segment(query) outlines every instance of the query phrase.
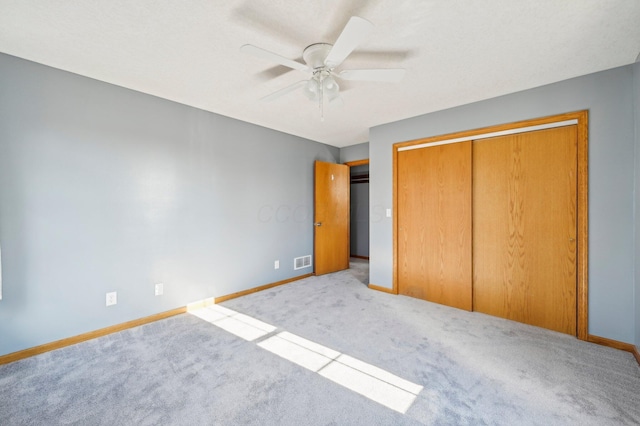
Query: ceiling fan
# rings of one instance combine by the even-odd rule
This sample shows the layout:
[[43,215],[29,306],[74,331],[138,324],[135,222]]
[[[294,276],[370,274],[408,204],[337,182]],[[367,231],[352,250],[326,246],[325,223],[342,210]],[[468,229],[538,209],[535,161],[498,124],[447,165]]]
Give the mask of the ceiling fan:
[[324,120],[324,107],[325,103],[341,102],[339,86],[335,79],[386,82],[400,82],[405,74],[405,69],[369,69],[343,70],[337,73],[336,70],[351,53],[369,34],[373,28],[373,23],[353,15],[334,44],[322,43],[311,44],[305,48],[302,55],[306,65],[253,45],[248,44],[241,46],[241,51],[312,75],[308,79],[299,81],[262,98],[263,101],[271,101],[297,89],[302,88],[309,99],[318,103],[321,113],[322,120]]

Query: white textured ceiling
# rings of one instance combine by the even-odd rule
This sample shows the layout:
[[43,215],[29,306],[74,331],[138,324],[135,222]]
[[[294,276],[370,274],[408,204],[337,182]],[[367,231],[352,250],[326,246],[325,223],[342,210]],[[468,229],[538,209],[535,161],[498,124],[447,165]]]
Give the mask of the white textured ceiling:
[[[277,0],[0,0],[0,52],[299,136],[340,147],[368,141],[369,127],[509,93],[635,62],[640,50],[640,0],[315,0],[311,1]],[[375,68],[406,68],[403,83],[341,82],[344,106],[327,110],[325,122],[321,122],[317,105],[309,101],[302,92],[293,92],[268,104],[257,99],[304,78],[305,74],[239,52],[242,44],[253,44],[300,62],[303,48],[315,42],[334,42],[352,15],[363,17],[375,24],[372,34],[342,65],[340,69]]]

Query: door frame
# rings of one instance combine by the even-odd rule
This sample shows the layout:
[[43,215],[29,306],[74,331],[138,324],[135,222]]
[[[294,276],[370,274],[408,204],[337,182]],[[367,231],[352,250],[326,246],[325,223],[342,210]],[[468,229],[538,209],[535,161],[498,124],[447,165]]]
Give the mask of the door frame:
[[353,167],[363,165],[368,165],[369,163],[369,159],[363,159],[361,160],[351,161],[343,163],[345,165],[349,166],[350,168]]
[[404,148],[420,145],[428,146],[433,144],[452,143],[476,139],[487,135],[501,132],[510,133],[516,133],[535,130],[535,126],[552,126],[556,123],[572,120],[576,120],[577,132],[577,244],[576,263],[577,285],[576,293],[577,305],[577,338],[581,340],[588,340],[588,194],[588,110],[573,112],[498,125],[397,143],[393,145],[393,261],[393,286],[392,293],[398,294],[398,199],[398,152]]
[[[335,163],[338,164],[345,165],[349,167],[349,171],[352,167],[369,164],[369,158],[364,159],[346,162],[342,163]],[[349,218],[348,229],[348,238],[349,252],[347,258],[347,262],[349,262],[350,256],[350,232],[351,222]],[[314,270],[313,274],[316,275],[316,271],[315,270],[316,266],[315,257],[316,249],[315,228],[314,230]],[[315,180],[314,182],[314,224],[315,222]],[[350,190],[347,201],[350,206],[351,197]],[[314,169],[315,171],[315,164]]]

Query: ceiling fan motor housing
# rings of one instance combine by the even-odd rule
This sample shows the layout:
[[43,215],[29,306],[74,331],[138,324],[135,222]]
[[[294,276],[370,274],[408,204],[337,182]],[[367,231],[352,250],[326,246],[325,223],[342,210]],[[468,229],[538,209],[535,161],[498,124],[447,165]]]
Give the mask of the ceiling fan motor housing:
[[303,52],[303,58],[305,62],[310,68],[314,70],[319,69],[326,68],[325,61],[330,51],[333,46],[327,43],[315,43],[305,48]]

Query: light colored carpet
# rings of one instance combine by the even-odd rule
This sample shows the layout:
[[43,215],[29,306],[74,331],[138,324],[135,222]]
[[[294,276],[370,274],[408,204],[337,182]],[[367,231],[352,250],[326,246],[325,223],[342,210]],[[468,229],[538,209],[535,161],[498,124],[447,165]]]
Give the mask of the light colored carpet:
[[0,367],[0,425],[49,425],[62,424],[103,425],[309,424],[313,425],[482,424],[597,425],[640,424],[640,369],[631,354],[579,341],[569,336],[476,313],[470,313],[406,297],[371,291],[361,282],[355,269],[325,276],[313,277],[226,302],[225,306],[381,368],[425,387],[404,416],[258,347],[190,314],[185,314]]
[[350,269],[349,271],[352,276],[362,283],[368,285],[369,283],[369,261],[364,259],[356,258],[350,258]]

